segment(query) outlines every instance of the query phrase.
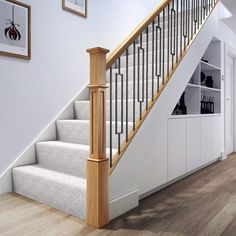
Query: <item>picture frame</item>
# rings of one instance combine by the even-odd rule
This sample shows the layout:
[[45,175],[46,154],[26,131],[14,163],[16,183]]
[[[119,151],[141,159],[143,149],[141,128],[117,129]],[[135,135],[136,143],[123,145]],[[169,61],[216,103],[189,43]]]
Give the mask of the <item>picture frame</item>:
[[73,13],[83,17],[86,18],[87,18],[87,9],[88,3],[87,1],[89,0],[62,0],[62,8],[65,10]]
[[20,59],[31,60],[31,6],[25,4],[14,0],[0,0],[0,55],[18,58]]

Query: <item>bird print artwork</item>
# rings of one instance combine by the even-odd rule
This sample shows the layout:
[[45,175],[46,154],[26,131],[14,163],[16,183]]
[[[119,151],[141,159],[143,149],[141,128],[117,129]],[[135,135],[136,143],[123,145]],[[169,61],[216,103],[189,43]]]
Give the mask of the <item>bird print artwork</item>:
[[15,22],[15,11],[14,13],[15,9],[13,5],[12,8],[12,18],[10,19],[5,20],[7,21],[6,25],[10,25],[5,29],[5,37],[10,40],[15,41],[20,41],[21,37],[21,35],[18,29],[16,28],[21,26]]

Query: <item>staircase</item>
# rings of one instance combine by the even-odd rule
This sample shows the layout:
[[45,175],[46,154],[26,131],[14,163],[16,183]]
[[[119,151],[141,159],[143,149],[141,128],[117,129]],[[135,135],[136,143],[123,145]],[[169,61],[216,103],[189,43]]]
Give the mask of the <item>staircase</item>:
[[[181,0],[164,1],[144,22],[141,26],[137,28],[125,42],[106,58],[107,50],[99,48],[88,50],[91,57],[91,67],[90,100],[74,101],[74,120],[56,120],[57,140],[36,143],[37,164],[18,167],[12,169],[13,183],[13,188],[15,192],[73,215],[87,220],[90,225],[100,227],[108,223],[108,170],[111,174],[125,151],[160,95],[183,58],[201,27],[216,5],[217,1]],[[96,219],[92,219],[94,214]]]

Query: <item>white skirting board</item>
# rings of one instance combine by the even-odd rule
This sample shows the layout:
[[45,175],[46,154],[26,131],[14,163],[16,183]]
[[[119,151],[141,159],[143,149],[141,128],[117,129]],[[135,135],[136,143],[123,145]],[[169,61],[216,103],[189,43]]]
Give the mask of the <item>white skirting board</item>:
[[142,200],[160,191],[181,180],[182,180],[187,177],[213,164],[219,161],[225,161],[221,158],[223,157],[220,157],[196,169],[174,179],[162,185],[147,192],[139,196],[139,200]]
[[130,192],[125,195],[122,196],[110,201],[109,206],[110,209],[109,210],[110,220],[112,220],[133,209],[139,206],[139,197],[138,190],[137,190]]

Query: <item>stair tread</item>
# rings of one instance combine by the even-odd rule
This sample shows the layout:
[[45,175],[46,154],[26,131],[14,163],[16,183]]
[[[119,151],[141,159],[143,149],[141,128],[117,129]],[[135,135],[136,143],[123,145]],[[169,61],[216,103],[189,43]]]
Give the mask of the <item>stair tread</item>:
[[86,189],[86,179],[75,176],[74,176],[60,172],[53,170],[48,169],[37,164],[35,165],[30,165],[12,168],[14,173],[20,172],[29,175],[36,176],[40,178],[44,179],[48,181],[54,181],[63,184],[67,185],[71,185],[75,187],[85,191]]

